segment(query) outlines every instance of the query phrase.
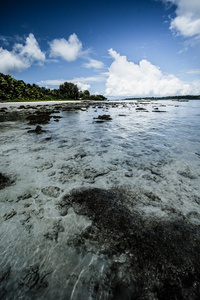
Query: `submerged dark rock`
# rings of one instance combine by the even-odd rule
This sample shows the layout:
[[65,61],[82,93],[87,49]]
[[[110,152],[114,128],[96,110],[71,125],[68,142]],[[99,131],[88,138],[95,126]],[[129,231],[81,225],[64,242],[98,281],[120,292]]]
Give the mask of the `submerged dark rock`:
[[21,111],[13,110],[8,110],[8,109],[6,110],[4,109],[0,111],[0,122],[15,121],[24,121],[26,117],[23,112],[23,111],[19,110]]
[[1,173],[0,174],[0,189],[2,189],[6,187],[6,186],[11,184],[12,182],[9,177],[8,177],[5,175]]
[[46,110],[43,111],[36,111],[36,113],[31,114],[26,118],[29,122],[29,125],[46,124],[48,124],[51,118],[50,114],[52,113]]
[[189,168],[184,169],[186,170],[181,170],[177,172],[178,174],[184,177],[191,179],[197,179],[197,177],[193,174],[192,173]]
[[[89,243],[95,253],[106,255],[113,259],[113,263],[106,275],[109,280],[109,297],[105,299],[152,299],[163,300],[168,299],[172,300],[185,299],[199,299],[200,295],[200,227],[192,225],[177,217],[176,221],[151,218],[142,216],[135,207],[135,203],[137,203],[137,194],[131,193],[121,190],[103,190],[95,188],[93,189],[75,190],[63,197],[62,201],[59,202],[59,209],[62,216],[66,215],[71,206],[77,214],[84,215],[90,218],[93,223],[80,236],[74,238],[74,246],[80,249],[84,249]],[[100,291],[97,287],[94,299],[98,299]],[[154,197],[151,193],[150,198]],[[73,241],[69,242],[73,245]]]
[[107,121],[112,120],[111,116],[109,115],[99,115],[98,118],[92,118],[98,120],[95,122],[103,121]]
[[32,133],[41,134],[42,132],[46,132],[46,130],[43,130],[41,126],[39,125],[38,124],[34,130],[29,130],[28,133]]
[[19,286],[23,286],[28,289],[31,290],[38,290],[42,288],[47,288],[48,286],[48,282],[46,281],[47,277],[50,273],[46,273],[46,274],[42,276],[40,273],[40,269],[39,266],[35,265],[37,266],[31,266],[27,269],[23,270],[23,272],[19,282]]
[[13,209],[12,211],[8,213],[3,216],[4,221],[8,221],[6,220],[10,219],[18,213]]
[[8,267],[4,270],[6,271],[2,271],[1,269],[0,274],[0,282],[8,280],[10,276],[11,272],[11,267],[10,266],[6,266]]
[[60,195],[60,191],[61,192],[59,187],[55,186],[48,186],[42,189],[42,193],[48,196],[54,197],[58,197]]
[[53,117],[51,118],[58,119],[62,118],[62,116],[51,116]]
[[149,111],[145,108],[139,107],[138,107],[134,110],[138,111],[147,112]]
[[54,222],[53,228],[46,233],[44,235],[45,238],[48,239],[52,240],[53,242],[53,240],[57,242],[58,241],[58,237],[59,233],[64,231],[64,227],[61,224],[61,220],[57,220],[59,221]]
[[151,111],[154,112],[163,113],[167,111],[157,109],[155,109],[153,110]]

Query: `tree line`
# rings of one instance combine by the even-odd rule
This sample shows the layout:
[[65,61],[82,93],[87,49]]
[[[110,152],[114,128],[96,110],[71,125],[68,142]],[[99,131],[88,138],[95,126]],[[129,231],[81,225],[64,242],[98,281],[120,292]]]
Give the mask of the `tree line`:
[[40,87],[36,84],[27,84],[22,80],[16,80],[11,76],[0,73],[0,100],[10,101],[29,100],[76,100],[80,99],[85,100],[107,100],[103,95],[90,95],[90,92],[87,90],[83,91],[79,91],[77,85],[70,82],[65,82],[60,85],[58,89],[51,89],[43,87]]

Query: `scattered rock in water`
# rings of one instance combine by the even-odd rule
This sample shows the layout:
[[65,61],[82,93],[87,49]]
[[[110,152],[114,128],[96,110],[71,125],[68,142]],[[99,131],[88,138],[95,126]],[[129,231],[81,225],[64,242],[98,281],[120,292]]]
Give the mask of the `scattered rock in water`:
[[38,290],[42,288],[46,288],[48,287],[48,283],[46,280],[47,275],[51,274],[50,273],[50,272],[45,274],[41,276],[39,266],[35,265],[37,266],[31,266],[27,269],[24,270],[21,277],[19,281],[19,286],[24,286],[30,290]]
[[62,116],[51,116],[53,117],[51,118],[58,119],[62,118]]
[[39,172],[43,172],[41,171],[47,170],[53,167],[53,164],[50,162],[47,161],[41,164],[42,165],[37,166],[37,171]]
[[3,281],[7,281],[9,279],[11,272],[11,267],[9,266],[3,271],[4,272],[0,271],[0,283]]
[[25,225],[27,225],[27,222],[28,224],[31,218],[31,216],[30,212],[24,212],[23,215],[24,218],[21,220],[20,219],[20,223],[24,226]]
[[154,112],[162,113],[167,112],[163,110],[159,110],[158,108],[151,111]]
[[186,170],[181,170],[177,172],[178,174],[182,176],[193,180],[194,179],[198,179],[196,178],[198,177],[193,174],[192,173],[189,168],[184,169]]
[[131,171],[129,172],[128,170],[126,173],[125,171],[125,176],[128,177],[133,177],[133,173]]
[[56,241],[57,243],[58,239],[58,236],[60,232],[64,232],[64,228],[61,224],[61,220],[57,220],[59,221],[54,222],[53,228],[48,232],[45,235],[44,233],[44,237],[47,239],[51,239],[49,240]]
[[32,133],[41,134],[43,132],[47,132],[45,129],[44,131],[40,125],[37,125],[35,129],[34,130],[30,130],[26,133]]
[[27,109],[27,107],[23,105],[21,105],[17,108],[20,109]]
[[[200,292],[200,226],[192,225],[182,220],[177,217],[176,221],[164,220],[151,217],[145,217],[135,209],[134,203],[137,203],[137,194],[128,194],[123,190],[105,190],[94,188],[92,189],[74,190],[65,196],[59,203],[60,215],[65,216],[71,206],[77,214],[86,216],[92,221],[92,225],[86,228],[79,237],[74,237],[74,241],[70,240],[71,247],[77,247],[80,251],[90,243],[94,253],[107,255],[110,259],[115,258],[109,269],[105,273],[105,277],[110,279],[106,288],[109,295],[108,299],[131,299],[144,300],[155,299],[157,300],[198,299]],[[94,298],[99,299],[100,288],[96,288]],[[154,199],[156,195],[151,194],[150,197]],[[96,285],[100,285],[97,280]],[[130,203],[129,207],[126,203]]]
[[45,111],[39,112],[41,111],[37,111],[37,112],[28,116],[27,119],[29,121],[29,125],[46,124],[48,124],[51,118],[50,113],[51,115],[51,112]]
[[188,219],[193,218],[199,220],[200,220],[200,213],[199,213],[195,211],[191,211],[191,212],[187,214],[187,218],[190,218]]
[[10,219],[18,213],[13,209],[12,211],[8,213],[3,216],[4,221],[8,221],[6,220]]
[[0,174],[0,189],[2,189],[11,184],[13,182],[9,179],[11,178],[9,178],[5,175],[1,173]]
[[59,118],[60,119],[63,117],[61,116],[52,116],[52,118],[53,118],[55,122],[59,122]]
[[112,120],[111,116],[109,115],[100,115],[96,118],[92,118],[98,120],[96,122],[100,123],[101,122]]
[[22,200],[26,200],[32,197],[33,196],[29,193],[25,193],[27,194],[22,195],[17,198],[17,202]]
[[0,107],[0,112],[5,112],[9,109],[6,107],[2,107],[1,109]]
[[74,158],[81,158],[81,159],[87,156],[87,154],[84,150],[80,149],[77,154],[74,155]]
[[139,107],[138,107],[134,110],[138,111],[147,112],[149,111],[145,108]]
[[59,187],[55,186],[48,186],[42,189],[42,193],[48,196],[55,197],[55,198],[59,196],[61,192]]
[[96,170],[92,168],[91,169],[87,168],[89,169],[85,169],[85,171],[83,173],[84,179],[85,181],[90,183],[94,183],[96,178],[99,177],[103,176],[109,172],[109,170],[103,169]]
[[102,120],[97,120],[94,122],[99,123],[104,123],[106,121]]

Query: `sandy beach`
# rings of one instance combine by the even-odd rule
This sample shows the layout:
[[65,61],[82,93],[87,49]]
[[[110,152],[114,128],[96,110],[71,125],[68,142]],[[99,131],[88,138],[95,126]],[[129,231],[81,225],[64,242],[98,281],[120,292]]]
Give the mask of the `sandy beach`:
[[60,100],[53,101],[53,100],[51,101],[33,101],[29,102],[31,101],[23,102],[0,102],[0,107],[17,107],[22,105],[26,106],[28,105],[32,106],[33,104],[33,106],[42,105],[53,105],[57,104],[74,103],[80,103],[81,101],[79,100],[75,101],[77,100],[72,100],[68,101],[62,100],[58,101]]

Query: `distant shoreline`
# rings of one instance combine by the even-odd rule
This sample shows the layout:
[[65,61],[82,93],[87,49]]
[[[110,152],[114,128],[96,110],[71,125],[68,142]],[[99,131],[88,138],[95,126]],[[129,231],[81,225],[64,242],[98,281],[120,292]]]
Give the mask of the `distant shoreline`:
[[200,95],[187,95],[185,96],[175,96],[159,97],[138,97],[134,98],[136,97],[125,98],[122,100],[178,100],[176,101],[181,100],[200,100]]
[[91,104],[92,103],[96,103],[96,104],[100,102],[121,103],[125,101],[134,101],[138,102],[145,103],[153,101],[162,100],[168,100],[180,102],[187,102],[190,100],[200,100],[200,99],[154,99],[146,98],[140,99],[142,98],[137,98],[131,99],[133,98],[126,98],[128,99],[109,100],[95,101],[97,100],[91,101],[93,100],[50,100],[46,101],[42,100],[38,101],[21,101],[23,102],[18,101],[14,102],[15,101],[4,101],[0,102],[0,108],[3,107],[10,107],[31,106],[38,106],[49,105],[62,104],[85,103]]

